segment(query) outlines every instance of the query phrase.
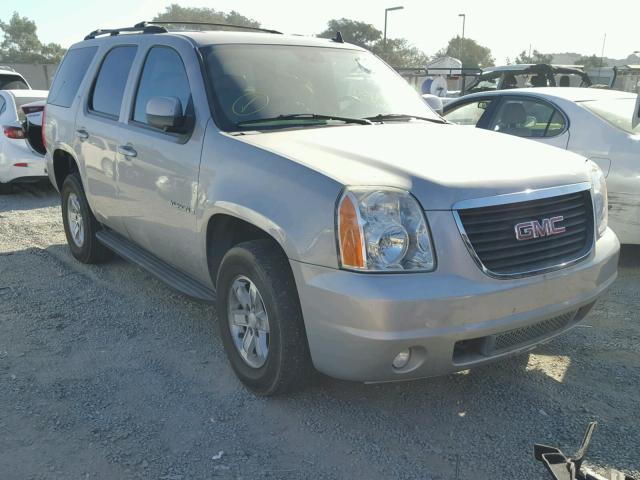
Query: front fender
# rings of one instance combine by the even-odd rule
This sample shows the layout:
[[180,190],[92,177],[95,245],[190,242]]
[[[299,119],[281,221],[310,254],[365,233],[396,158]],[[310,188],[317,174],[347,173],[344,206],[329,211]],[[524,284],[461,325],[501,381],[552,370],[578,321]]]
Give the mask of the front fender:
[[338,262],[334,227],[336,202],[342,188],[341,184],[312,169],[289,159],[244,142],[236,137],[220,132],[210,122],[204,142],[198,190],[197,225],[206,252],[206,234],[209,221],[214,215],[222,213],[241,219],[269,233],[280,245],[290,259],[334,268],[338,268]]

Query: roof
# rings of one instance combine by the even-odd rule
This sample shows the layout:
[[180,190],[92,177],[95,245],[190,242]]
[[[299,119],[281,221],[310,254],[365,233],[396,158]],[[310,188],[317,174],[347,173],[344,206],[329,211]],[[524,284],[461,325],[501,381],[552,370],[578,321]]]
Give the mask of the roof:
[[501,95],[527,95],[536,96],[549,99],[565,99],[571,101],[577,102],[593,100],[600,100],[626,98],[635,98],[635,94],[623,91],[596,88],[574,87],[540,87],[538,88],[525,88],[501,90],[481,92],[471,94],[460,97],[460,100],[478,97]]
[[32,98],[39,97],[46,98],[48,95],[48,90],[21,89],[17,89],[13,90],[3,90],[11,95],[15,98]]
[[583,70],[583,65],[572,65],[550,64],[514,64],[512,65],[508,65],[487,67],[483,69],[483,73],[487,73],[499,71],[523,71],[530,68],[535,67],[558,69],[565,69],[581,71]]
[[12,69],[10,69],[4,66],[0,66],[0,74],[7,75],[19,76],[22,77],[22,75],[14,70]]
[[364,50],[354,44],[336,42],[330,39],[307,36],[286,34],[275,34],[259,32],[245,32],[216,30],[205,31],[173,30],[166,33],[124,33],[113,36],[100,37],[83,41],[73,45],[78,48],[86,42],[103,42],[112,39],[133,38],[140,37],[147,38],[151,36],[164,36],[168,35],[188,38],[198,47],[221,44],[257,44],[309,46]]

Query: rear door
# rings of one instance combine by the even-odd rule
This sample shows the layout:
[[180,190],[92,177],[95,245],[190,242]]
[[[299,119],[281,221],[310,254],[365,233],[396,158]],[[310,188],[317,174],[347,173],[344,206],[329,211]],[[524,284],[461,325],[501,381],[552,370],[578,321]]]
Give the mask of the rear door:
[[[194,47],[180,38],[155,39],[144,54],[144,58],[137,76],[136,88],[132,95],[126,120],[127,128],[119,148],[126,148],[131,155],[118,155],[118,182],[121,202],[126,211],[124,221],[129,236],[136,243],[165,261],[186,272],[199,277],[204,267],[202,260],[202,247],[196,234],[196,206],[198,199],[198,179],[204,132],[209,113],[202,76]],[[155,97],[174,97],[180,100],[182,111],[186,118],[185,127],[176,131],[164,131],[150,126],[146,116],[146,107],[149,100]]]
[[137,45],[115,45],[106,52],[92,84],[85,97],[85,101],[76,118],[76,150],[84,160],[86,184],[85,189],[93,211],[101,222],[121,233],[125,234],[122,218],[124,214],[122,204],[118,200],[116,154],[124,132],[123,126],[120,122],[121,112],[130,73],[137,51]]
[[503,95],[493,111],[491,117],[483,128],[494,131],[531,139],[543,143],[565,149],[567,148],[570,134],[568,118],[559,108],[544,100],[535,97],[527,96]]

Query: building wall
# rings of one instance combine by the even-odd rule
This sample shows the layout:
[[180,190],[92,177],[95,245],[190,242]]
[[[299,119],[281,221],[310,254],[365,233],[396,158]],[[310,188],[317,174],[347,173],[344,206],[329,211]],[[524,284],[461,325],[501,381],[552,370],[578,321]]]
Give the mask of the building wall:
[[12,68],[17,72],[23,75],[33,89],[48,90],[51,84],[55,72],[57,68],[57,64],[26,64],[18,63],[14,64],[8,63],[3,63],[1,64]]

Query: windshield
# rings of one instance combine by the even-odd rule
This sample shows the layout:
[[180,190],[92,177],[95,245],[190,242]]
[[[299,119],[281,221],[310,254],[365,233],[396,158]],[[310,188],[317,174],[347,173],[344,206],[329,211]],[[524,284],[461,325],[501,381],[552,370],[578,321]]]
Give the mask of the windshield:
[[615,99],[586,101],[580,102],[580,104],[615,127],[625,132],[633,134],[640,134],[640,124],[633,128],[632,121],[636,104],[636,97]]
[[204,48],[203,53],[213,91],[216,110],[225,130],[272,128],[313,125],[342,124],[348,123],[337,119],[322,119],[310,116],[281,118],[276,117],[303,114],[359,119],[389,114],[399,114],[441,120],[424,102],[415,90],[392,69],[368,52],[347,49],[282,45],[218,45]]
[[22,77],[18,75],[4,75],[0,75],[0,90],[20,90],[29,89],[29,87]]

